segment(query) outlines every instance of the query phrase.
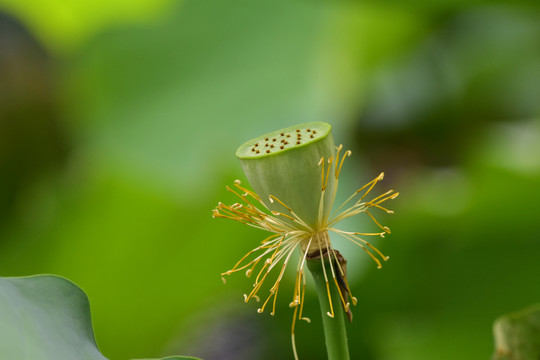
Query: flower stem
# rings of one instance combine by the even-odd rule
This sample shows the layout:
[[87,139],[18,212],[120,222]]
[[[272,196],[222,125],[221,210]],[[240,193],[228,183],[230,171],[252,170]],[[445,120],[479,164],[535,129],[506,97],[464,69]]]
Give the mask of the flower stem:
[[[328,360],[350,360],[349,356],[348,343],[344,318],[344,311],[341,305],[339,291],[333,280],[330,265],[328,259],[325,253],[324,260],[325,271],[321,263],[323,260],[319,257],[308,259],[306,263],[308,268],[313,276],[320,305],[323,323],[327,352],[328,356]],[[328,288],[331,296],[332,306],[330,303],[328,294]],[[328,287],[325,278],[325,272],[329,283]],[[333,312],[334,318],[328,316]]]

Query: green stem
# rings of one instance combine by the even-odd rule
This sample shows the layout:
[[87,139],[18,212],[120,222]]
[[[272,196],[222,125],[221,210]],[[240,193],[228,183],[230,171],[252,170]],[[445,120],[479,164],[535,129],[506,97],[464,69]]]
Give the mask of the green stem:
[[[331,310],[324,273],[320,258],[312,259],[307,260],[307,266],[311,273],[315,283],[320,305],[322,317],[328,357],[329,360],[349,360],[349,354],[347,337],[344,318],[344,311],[341,305],[340,295],[336,285],[332,277],[332,273],[326,255],[324,261],[327,278],[329,282],[329,287],[332,300],[332,305],[334,318],[327,315]],[[335,265],[333,269],[338,271]]]

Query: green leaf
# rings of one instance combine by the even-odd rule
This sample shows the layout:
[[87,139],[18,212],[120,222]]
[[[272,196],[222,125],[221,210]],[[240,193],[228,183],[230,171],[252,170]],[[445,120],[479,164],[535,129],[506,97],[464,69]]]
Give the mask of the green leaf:
[[[0,278],[0,353],[4,359],[32,359],[71,360],[75,359],[86,360],[103,360],[107,359],[100,353],[96,343],[92,327],[89,303],[87,296],[77,285],[64,278],[51,275],[39,275],[27,277]],[[173,356],[161,360],[195,359],[186,357]]]
[[168,357],[160,359],[133,359],[136,360],[200,360],[200,359],[192,357],[176,356],[171,356],[169,357]]
[[506,315],[498,319],[494,325],[495,347],[495,353],[492,360],[531,360],[540,358],[540,303],[521,311]]

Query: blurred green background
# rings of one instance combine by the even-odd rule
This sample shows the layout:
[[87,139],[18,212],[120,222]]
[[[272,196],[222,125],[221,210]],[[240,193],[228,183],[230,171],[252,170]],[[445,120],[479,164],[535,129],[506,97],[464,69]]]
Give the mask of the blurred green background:
[[[377,191],[394,188],[402,194],[390,206],[397,214],[377,217],[394,232],[384,239],[370,239],[391,258],[380,271],[361,250],[336,239],[336,246],[348,259],[352,288],[359,301],[349,328],[352,359],[376,360],[489,359],[492,349],[491,322],[500,315],[540,301],[540,210],[540,8],[528,2],[393,2],[315,1],[161,0],[117,1],[0,0],[0,276],[52,273],[67,277],[82,287],[90,297],[97,340],[104,355],[114,360],[182,354],[211,359],[292,359],[290,336],[292,281],[281,289],[277,317],[256,313],[257,304],[244,304],[242,295],[252,284],[239,273],[224,286],[219,276],[266,235],[236,223],[210,218],[217,201],[235,202],[224,187],[243,175],[233,153],[239,144],[259,134],[301,122],[324,121],[333,124],[335,141],[354,151],[344,171],[339,195],[343,198],[384,170],[387,175]],[[322,359],[325,351],[320,318],[313,290],[309,292],[305,313],[313,323],[297,325],[297,344],[301,359]],[[346,229],[368,231],[374,226],[362,216],[344,225]]]

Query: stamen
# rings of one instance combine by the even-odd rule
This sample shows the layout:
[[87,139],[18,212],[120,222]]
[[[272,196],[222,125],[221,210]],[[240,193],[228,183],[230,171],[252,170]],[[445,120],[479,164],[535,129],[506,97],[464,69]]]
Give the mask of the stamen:
[[295,307],[292,323],[291,330],[291,339],[293,350],[294,359],[297,360],[299,360],[296,347],[295,340],[295,336],[294,332],[295,328],[297,311],[298,311],[298,307]]
[[383,255],[378,249],[374,247],[366,241],[353,235],[351,235],[345,232],[341,231],[337,229],[332,228],[328,230],[330,230],[341,235],[352,242],[359,246],[376,262],[378,266],[377,267],[378,269],[382,268],[382,264],[363,244],[359,243],[362,242],[371,248],[379,254],[384,261],[388,260],[388,258]]
[[[324,189],[321,190],[321,195],[319,201],[318,218],[318,222],[321,226],[323,223],[324,204],[326,190]],[[325,220],[324,222],[326,222]]]
[[277,299],[277,295],[279,288],[279,282],[278,285],[276,288],[273,301],[272,310],[271,315],[274,316],[275,314],[276,303]]
[[328,317],[334,318],[334,314],[332,302],[328,279],[326,272],[322,250],[322,249],[319,242],[319,250],[323,272],[325,280],[329,302],[331,312],[327,312]]
[[301,295],[300,306],[299,315],[299,319],[301,319],[307,321],[309,324],[311,321],[310,319],[306,317],[302,317],[303,308],[305,293],[306,286],[306,282],[304,274],[304,272],[302,269],[303,285]]
[[[326,176],[324,180],[324,182],[322,186],[322,190],[323,192],[326,188],[328,184],[329,174],[330,174],[331,166],[333,162],[333,157],[331,156],[328,160],[328,167],[326,172]],[[323,170],[324,172],[324,168],[323,166]]]
[[[326,246],[328,257],[333,279],[334,279],[335,285],[337,289],[341,299],[343,305],[346,311],[348,311],[347,308],[346,302],[344,298],[337,280],[333,266],[333,262],[332,258],[331,253],[334,253],[334,257],[336,258],[336,263],[339,264],[339,262],[332,247],[330,246],[329,241],[326,241]],[[325,233],[325,237],[328,238],[328,233]],[[340,269],[340,270],[343,275],[343,272],[341,268]]]
[[379,176],[359,189],[354,192],[348,199],[339,206],[337,210],[336,210],[331,214],[335,214],[337,213],[350,201],[367,187],[369,187],[369,188],[359,201],[352,207],[348,210],[332,218],[331,224],[337,223],[345,218],[344,213],[346,213],[351,209],[358,205],[360,205],[360,202],[380,179],[382,179],[384,173],[381,173]]
[[[395,198],[395,194],[389,195],[394,191],[391,190],[382,195],[378,196],[375,200],[377,202],[372,201],[364,203],[361,202],[362,198],[370,191],[375,183],[381,176],[373,180],[357,191],[350,196],[337,210],[332,212],[331,219],[328,223],[328,227],[330,227],[346,218],[353,216],[362,212],[366,212],[369,207],[377,207],[382,209],[387,212],[390,211],[381,206],[377,205],[387,200]],[[337,213],[350,201],[360,192],[368,186],[370,186],[366,193],[355,204],[340,213]],[[385,231],[387,230],[380,226]]]
[[[257,209],[252,203],[247,200],[247,197],[239,194],[235,191],[229,187],[227,185],[226,189],[234,194],[245,202],[253,207],[253,209]],[[245,195],[246,194],[250,194],[251,195],[249,191],[245,189],[242,188],[239,184],[235,184],[239,189],[244,190]],[[257,200],[262,204],[258,198],[254,198]],[[233,204],[233,206],[236,205],[241,205],[239,204]]]
[[388,214],[392,214],[395,212],[391,210],[389,210],[377,204],[371,204],[373,208],[374,207],[378,208],[384,211]]
[[325,190],[324,189],[324,175],[325,171],[324,170],[325,164],[324,157],[321,157],[320,162],[319,160],[318,166],[321,166],[321,191]]
[[[348,282],[345,272],[341,266],[341,264],[338,258],[337,259],[336,251],[333,251],[334,258],[337,265],[340,271],[341,277],[342,280],[345,285],[347,292],[351,297],[353,300],[353,305],[356,305],[356,298],[353,297]],[[349,303],[345,304],[344,303],[345,310],[348,314],[350,310],[350,304]],[[342,287],[338,286],[338,290],[340,291],[340,295],[343,300],[343,296],[341,293],[341,288]]]
[[258,201],[262,204],[265,205],[260,201],[260,197],[257,194],[252,191],[241,186],[239,185],[241,184],[239,180],[238,181],[237,179],[238,183],[235,182],[235,186],[241,190],[245,193],[249,194],[252,197]]
[[278,202],[283,206],[290,212],[292,212],[292,209],[283,203],[283,202],[273,195],[269,195],[269,200],[272,204],[274,201],[274,200]]
[[[366,195],[371,191],[377,182],[381,181],[384,177],[384,173],[382,171],[381,174],[375,179],[371,182],[368,184],[371,184],[367,191],[364,194],[361,198],[360,200],[363,200]],[[365,187],[366,186],[362,187],[365,188]]]
[[260,313],[264,312],[264,309],[266,306],[271,297],[275,294],[271,291],[270,295],[267,298],[263,305],[259,310],[260,310]]
[[288,218],[292,220],[296,220],[295,218],[290,216],[277,211],[271,211],[272,214],[278,216],[283,216]]
[[340,177],[339,176],[341,172],[342,167],[346,158],[347,157],[351,156],[352,152],[349,150],[347,150],[344,154],[341,160],[339,167],[336,167],[336,170],[335,175],[336,179]]
[[[306,249],[302,258],[299,262],[297,269],[297,274],[295,284],[295,288],[293,296],[294,300],[289,306],[295,306],[300,305],[300,309],[298,317],[300,319],[302,319],[302,315],[303,307],[305,292],[306,282],[303,269],[306,260],[307,254],[310,248],[312,240],[313,240],[313,236],[311,236]],[[303,282],[303,286],[300,285],[301,282]]]
[[[289,260],[292,253],[296,247],[295,243],[288,244],[282,249],[277,252],[277,251],[272,254],[271,261],[266,261],[265,264],[258,274],[254,288],[248,298],[256,294],[259,290],[267,276],[273,268],[275,264],[279,263],[282,257],[286,254],[288,254],[282,266],[282,269],[276,281],[273,286],[270,290],[271,293],[261,308],[261,312],[263,311],[266,305],[272,296],[274,296],[274,304],[273,313],[275,313],[275,299],[277,299],[277,294],[281,280],[283,276],[284,272]],[[266,271],[263,277],[260,281],[258,279],[266,268]],[[276,258],[275,262],[273,263],[275,256]],[[267,268],[268,264],[272,264]]]
[[367,233],[353,232],[349,232],[343,231],[341,232],[346,233],[352,235],[372,236],[379,236],[384,237],[385,232],[375,233]]
[[[274,247],[280,248],[279,247],[283,238],[281,236],[280,242],[276,245],[277,244],[266,246],[260,246],[250,251],[241,258],[232,269],[222,275],[226,274],[229,275],[234,272],[242,270],[252,265],[256,266],[259,261],[265,256],[272,251]],[[238,268],[238,267],[248,256],[257,251],[264,248],[268,249],[265,252],[250,262],[248,264]],[[278,240],[277,239],[281,234],[275,234],[263,240],[263,243],[271,243],[270,239]],[[251,271],[250,274],[251,276]]]
[[283,206],[293,215],[294,219],[295,222],[305,227],[307,232],[313,232],[312,228],[299,217],[298,216],[293,210],[280,200],[276,197],[273,195],[269,195],[269,199],[272,204],[275,201],[279,202],[282,206]]
[[[377,204],[379,204],[389,199],[391,199],[397,197],[396,193],[391,196],[389,196],[381,200],[378,199],[380,199],[394,192],[392,191],[394,190],[390,190],[380,195],[370,201],[370,203]],[[398,192],[397,194],[399,194]]]
[[365,213],[368,214],[378,227],[379,227],[387,233],[389,233],[390,235],[391,232],[389,228],[385,226],[383,226],[375,219],[371,213],[366,210]]

